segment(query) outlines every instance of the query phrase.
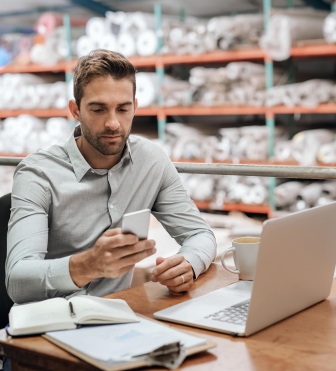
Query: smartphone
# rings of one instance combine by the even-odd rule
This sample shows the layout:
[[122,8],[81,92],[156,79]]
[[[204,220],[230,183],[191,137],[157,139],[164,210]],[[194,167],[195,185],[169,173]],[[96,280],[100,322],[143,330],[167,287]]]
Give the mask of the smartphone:
[[147,239],[148,235],[150,216],[150,211],[151,210],[147,209],[142,210],[130,213],[124,214],[122,218],[122,233],[127,234],[133,234],[137,235],[140,240]]

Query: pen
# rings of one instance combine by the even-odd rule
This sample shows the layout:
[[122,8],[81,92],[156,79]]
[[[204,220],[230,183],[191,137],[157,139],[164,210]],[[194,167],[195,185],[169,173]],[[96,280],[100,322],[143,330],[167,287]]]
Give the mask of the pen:
[[73,308],[73,304],[70,302],[69,301],[70,312],[72,317],[76,316],[76,315]]

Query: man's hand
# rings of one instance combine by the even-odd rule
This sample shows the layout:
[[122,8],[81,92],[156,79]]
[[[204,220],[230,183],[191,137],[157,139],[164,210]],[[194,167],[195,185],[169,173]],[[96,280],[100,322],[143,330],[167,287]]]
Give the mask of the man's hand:
[[153,270],[151,278],[152,282],[158,282],[168,287],[172,291],[177,292],[181,292],[186,291],[190,289],[193,283],[194,272],[190,263],[181,254],[177,254],[165,259],[161,257],[157,257],[156,263],[157,267]]
[[122,234],[121,228],[107,230],[97,241],[93,248],[78,254],[73,255],[70,259],[70,274],[73,281],[78,287],[82,287],[94,279],[102,277],[111,278],[116,278],[123,275],[133,268],[136,263],[153,254],[156,252],[155,244],[154,240],[139,240],[137,236],[132,234]]

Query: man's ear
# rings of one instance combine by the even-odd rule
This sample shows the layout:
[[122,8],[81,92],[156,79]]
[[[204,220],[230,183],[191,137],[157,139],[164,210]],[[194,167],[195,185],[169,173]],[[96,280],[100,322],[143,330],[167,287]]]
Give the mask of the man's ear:
[[72,115],[76,121],[79,121],[79,109],[75,100],[71,99],[68,104],[69,109]]

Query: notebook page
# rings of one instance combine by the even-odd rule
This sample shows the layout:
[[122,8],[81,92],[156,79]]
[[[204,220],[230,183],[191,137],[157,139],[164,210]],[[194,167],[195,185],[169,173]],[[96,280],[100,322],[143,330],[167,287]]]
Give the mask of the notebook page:
[[206,340],[183,333],[155,322],[138,317],[140,322],[134,323],[86,327],[75,330],[46,333],[51,337],[95,359],[102,361],[129,361],[134,356],[152,351],[160,346],[173,341],[179,341],[187,348],[199,345],[205,344]]
[[139,320],[136,315],[124,300],[118,299],[107,299],[98,297],[83,295],[79,295],[68,300],[72,303],[76,323],[83,324],[92,324],[120,322],[135,322]]
[[53,298],[47,300],[35,303],[13,306],[10,312],[10,327],[9,332],[13,335],[20,335],[38,333],[48,331],[68,329],[73,329],[77,327],[70,315],[69,305],[66,299],[60,298]]

